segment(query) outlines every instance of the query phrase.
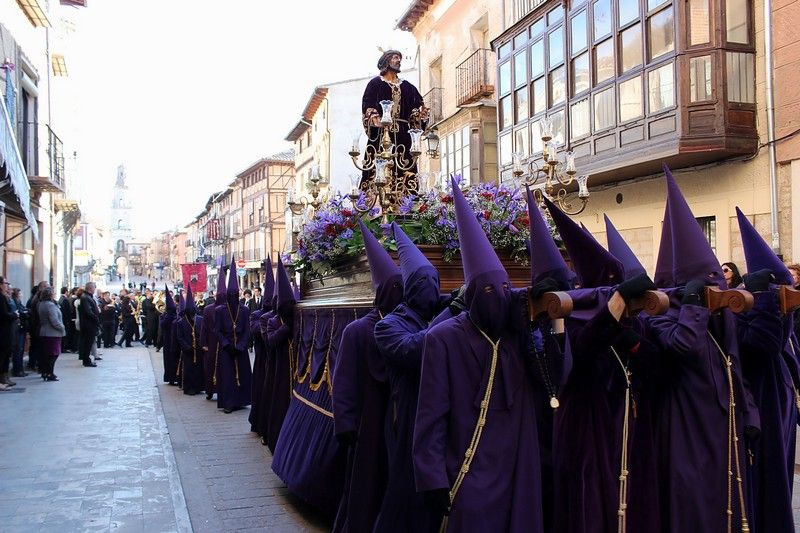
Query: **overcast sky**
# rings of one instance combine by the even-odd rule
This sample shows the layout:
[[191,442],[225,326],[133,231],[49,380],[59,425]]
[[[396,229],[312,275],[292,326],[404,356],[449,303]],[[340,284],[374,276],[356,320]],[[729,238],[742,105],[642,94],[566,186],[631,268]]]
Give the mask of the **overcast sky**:
[[134,237],[144,240],[161,231],[184,225],[201,211],[209,195],[225,187],[237,173],[261,157],[291,148],[284,138],[298,120],[314,86],[328,82],[376,74],[377,46],[400,48],[413,54],[416,48],[412,34],[393,29],[411,0],[268,1],[260,0],[199,1],[193,0],[94,0],[80,14],[69,59],[70,83],[75,85],[80,123],[77,139],[79,178],[83,183],[83,208],[91,218],[107,221],[117,164],[125,163],[134,208]]

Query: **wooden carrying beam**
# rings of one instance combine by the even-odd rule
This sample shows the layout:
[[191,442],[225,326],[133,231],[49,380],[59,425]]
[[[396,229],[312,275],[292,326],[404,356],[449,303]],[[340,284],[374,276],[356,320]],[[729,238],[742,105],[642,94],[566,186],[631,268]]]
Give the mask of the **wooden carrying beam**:
[[788,314],[800,307],[800,290],[797,290],[787,285],[781,285],[778,291],[781,314]]
[[751,310],[754,304],[754,299],[752,294],[746,290],[734,289],[723,290],[716,287],[706,286],[706,300],[708,309],[712,312],[728,307],[733,313],[741,313]]
[[573,302],[571,296],[565,292],[558,291],[556,292],[546,292],[539,299],[528,298],[529,306],[529,320],[534,321],[545,315],[552,319],[565,318],[573,311]]
[[631,317],[639,315],[643,311],[651,316],[665,314],[669,308],[669,298],[666,293],[656,290],[648,290],[641,298],[633,298],[626,306],[625,316]]

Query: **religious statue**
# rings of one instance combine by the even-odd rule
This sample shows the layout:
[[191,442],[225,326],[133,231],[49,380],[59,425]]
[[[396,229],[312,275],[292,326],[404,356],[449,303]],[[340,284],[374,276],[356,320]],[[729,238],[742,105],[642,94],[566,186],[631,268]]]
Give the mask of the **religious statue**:
[[[393,102],[391,113],[394,120],[390,130],[392,143],[402,155],[403,166],[410,170],[397,169],[397,175],[404,177],[407,181],[415,176],[417,170],[410,154],[411,138],[408,132],[411,129],[426,129],[429,112],[417,88],[408,81],[399,77],[402,58],[401,51],[389,50],[382,53],[377,65],[380,74],[369,81],[362,96],[362,121],[369,143],[376,151],[380,151],[381,132],[381,101],[386,100]],[[362,172],[361,190],[367,190],[370,181],[374,179],[375,168]],[[417,180],[410,180],[415,184]]]

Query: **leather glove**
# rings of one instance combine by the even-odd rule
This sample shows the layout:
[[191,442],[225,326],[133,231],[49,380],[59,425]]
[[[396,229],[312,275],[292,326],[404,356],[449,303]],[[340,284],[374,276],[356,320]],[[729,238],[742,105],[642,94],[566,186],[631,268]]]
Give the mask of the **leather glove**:
[[450,511],[450,500],[449,489],[445,488],[435,489],[423,492],[423,497],[427,505],[433,512],[447,516]]
[[760,292],[767,291],[769,288],[770,282],[774,280],[774,276],[769,269],[763,269],[755,272],[746,274],[743,278],[744,284],[746,289],[751,292]]
[[756,440],[760,435],[760,429],[754,426],[746,425],[744,429],[744,433],[747,438],[752,442]]
[[455,316],[466,310],[466,304],[464,298],[466,289],[466,285],[462,285],[459,289],[453,290],[451,293],[452,298],[448,305],[450,312]]
[[554,279],[549,277],[541,280],[532,286],[529,292],[532,299],[535,300],[541,297],[544,293],[549,292],[554,292],[559,290],[559,283]]
[[647,274],[642,273],[617,285],[617,291],[627,304],[632,298],[642,297],[647,290],[655,290],[658,288]]
[[346,431],[335,435],[340,445],[347,447],[354,447],[357,441],[357,433],[354,431]]
[[695,279],[688,282],[685,287],[682,298],[682,305],[690,305],[703,306],[705,303],[705,288],[706,284],[704,280]]

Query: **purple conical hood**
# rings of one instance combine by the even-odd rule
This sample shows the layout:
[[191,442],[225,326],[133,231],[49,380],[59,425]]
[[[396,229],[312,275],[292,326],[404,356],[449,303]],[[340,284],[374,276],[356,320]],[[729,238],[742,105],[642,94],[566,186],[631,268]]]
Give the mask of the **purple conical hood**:
[[184,312],[187,312],[192,315],[196,314],[197,310],[190,282],[187,286],[187,293],[183,303],[184,307]]
[[237,275],[235,257],[232,256],[226,291],[226,302],[232,307],[239,305],[239,287]]
[[174,300],[171,293],[165,283],[165,308],[167,312],[171,311],[176,314],[177,308]]
[[549,276],[559,282],[569,284],[574,280],[575,274],[567,265],[560,251],[552,237],[550,231],[530,189],[526,187],[527,191],[529,222],[530,226],[530,243],[532,284],[534,284]]
[[290,305],[296,302],[296,298],[287,273],[283,264],[282,260],[278,258],[275,287],[277,298],[277,303],[276,303],[278,310],[288,305]]
[[647,272],[636,256],[617,230],[608,216],[604,214],[609,252],[623,264],[625,279],[629,279]]
[[[715,256],[708,241],[678,186],[668,167],[664,165],[664,170],[667,182],[667,193],[672,241],[673,280],[676,286],[682,286],[694,279],[710,279],[722,287],[726,287],[719,260]],[[679,236],[679,242],[675,237]]]
[[462,267],[467,285],[479,275],[491,272],[499,272],[507,274],[503,266],[476,217],[474,212],[467,202],[455,179],[451,177],[452,191],[455,210],[456,222],[459,239],[459,247],[462,260]]
[[215,296],[215,304],[220,305],[224,304],[226,300],[225,267],[221,265],[218,267],[217,284]]
[[736,207],[737,216],[743,245],[745,258],[748,272],[752,273],[764,269],[770,270],[774,275],[778,284],[794,286],[794,282],[791,273],[766,242],[758,233],[754,227],[740,209]]
[[264,268],[265,272],[265,279],[262,291],[262,308],[269,308],[271,305],[271,297],[274,292],[275,286],[275,281],[272,264],[271,257],[269,254],[266,260]]
[[434,267],[405,233],[397,223],[393,221],[392,226],[397,245],[400,262],[400,269],[403,280],[404,286],[409,286],[409,280],[414,273],[423,268],[429,268],[435,271]]
[[371,275],[373,289],[377,291],[381,284],[394,276],[400,275],[400,270],[386,250],[382,246],[374,235],[359,218],[359,224],[363,238]]
[[179,293],[178,296],[178,314],[182,317],[185,313],[185,299],[181,293]]
[[662,229],[656,266],[653,280],[656,286],[660,288],[669,288],[675,286],[673,274],[673,248],[672,239],[671,218],[669,204],[669,198],[667,198],[662,226]]
[[613,256],[591,236],[550,201],[546,197],[544,201],[551,215],[568,252],[574,269],[580,281],[583,288],[590,288],[616,285],[622,281],[624,269],[620,261]]

